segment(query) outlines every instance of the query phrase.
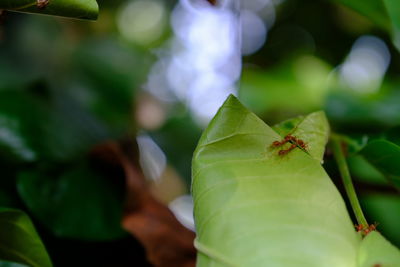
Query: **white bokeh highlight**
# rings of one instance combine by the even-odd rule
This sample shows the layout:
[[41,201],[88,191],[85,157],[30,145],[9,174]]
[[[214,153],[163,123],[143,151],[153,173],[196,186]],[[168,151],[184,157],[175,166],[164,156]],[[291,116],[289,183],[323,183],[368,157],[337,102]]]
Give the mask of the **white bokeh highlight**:
[[386,72],[390,62],[391,57],[388,49],[385,43],[379,38],[372,36],[363,36],[356,40],[356,41],[352,47],[350,52],[344,63],[339,68],[339,74],[340,82],[345,86],[362,93],[369,93],[377,91],[380,88],[382,80]]

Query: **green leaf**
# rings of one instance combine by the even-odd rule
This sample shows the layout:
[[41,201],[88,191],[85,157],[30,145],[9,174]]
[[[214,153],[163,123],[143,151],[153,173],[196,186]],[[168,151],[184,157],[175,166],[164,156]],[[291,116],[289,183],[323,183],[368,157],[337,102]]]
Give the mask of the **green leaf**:
[[290,120],[285,121],[273,127],[273,129],[279,133],[283,137],[290,134],[306,142],[307,151],[311,156],[317,160],[322,162],[323,157],[325,149],[329,136],[330,131],[328,122],[324,112],[321,111],[312,113],[305,117],[304,116],[300,116]]
[[26,265],[13,262],[4,261],[0,261],[0,267],[29,267]]
[[14,0],[10,1],[6,0],[0,0],[0,9],[22,12],[35,13],[51,15],[81,19],[88,19],[93,20],[97,19],[98,13],[98,6],[96,0],[49,0],[48,5],[43,8],[39,8],[37,5],[37,0]]
[[369,194],[361,197],[361,204],[368,218],[370,218],[371,222],[378,222],[377,230],[389,239],[394,245],[400,246],[400,230],[399,226],[400,218],[400,195]]
[[388,178],[391,183],[399,188],[400,188],[400,146],[397,145],[389,141],[381,139],[372,141],[365,146],[360,152],[367,160],[369,162]]
[[[201,137],[193,159],[193,175],[192,188],[195,207],[194,211],[197,233],[196,246],[199,251],[198,266],[289,266],[355,266],[358,247],[360,238],[355,232],[344,203],[339,193],[317,160],[298,148],[281,157],[277,149],[271,147],[272,142],[281,138],[277,133],[252,113],[242,106],[235,97],[230,96],[222,106]],[[310,131],[314,119],[297,127],[307,127],[301,131]],[[323,129],[328,130],[326,126],[314,125],[318,127],[310,133],[316,133]],[[321,142],[314,145],[320,150],[324,148]]]
[[345,5],[359,13],[364,16],[368,18],[380,27],[386,30],[390,30],[390,20],[388,17],[384,3],[380,0],[358,1],[360,0],[330,0],[333,2],[339,3]]
[[18,190],[21,197],[24,202],[37,219],[51,230],[56,236],[84,240],[110,240],[122,237],[126,233],[121,229],[120,222],[122,217],[123,199],[123,189],[116,186],[108,177],[104,177],[100,171],[97,171],[84,164],[76,166],[70,166],[67,171],[60,174],[53,171],[33,172],[24,172],[19,175],[18,180]]
[[392,35],[393,42],[396,47],[400,50],[400,6],[398,0],[371,0],[367,1],[351,0],[331,0],[331,1],[340,3],[345,5],[368,18],[377,25],[388,32]]
[[369,234],[365,237],[361,243],[360,249],[358,257],[358,261],[359,267],[372,267],[376,266],[383,267],[393,267],[400,266],[400,253],[399,249],[394,246],[389,242],[378,232],[374,231]]
[[400,6],[398,0],[383,0],[384,5],[385,4],[387,12],[391,20],[392,28],[391,27],[392,32],[392,36],[394,45],[400,50]]
[[109,137],[107,129],[102,123],[85,110],[77,103],[64,94],[52,95],[47,98],[45,97],[36,95],[28,90],[18,91],[9,90],[0,92],[0,135],[0,156],[7,161],[16,162],[31,162],[43,159],[48,159],[58,161],[67,161],[73,159],[89,150],[91,146]]
[[[1,208],[0,211],[0,259],[3,260],[16,262],[25,264],[32,267],[51,267],[52,265],[49,257],[44,246],[39,237],[31,221],[27,215],[21,211]],[[0,263],[0,266],[8,266],[4,263]],[[21,265],[7,265],[16,267]]]
[[299,117],[292,118],[279,123],[273,126],[272,125],[272,129],[278,133],[281,137],[285,137],[288,134],[292,133],[295,128],[303,121],[305,117],[303,116],[297,116]]

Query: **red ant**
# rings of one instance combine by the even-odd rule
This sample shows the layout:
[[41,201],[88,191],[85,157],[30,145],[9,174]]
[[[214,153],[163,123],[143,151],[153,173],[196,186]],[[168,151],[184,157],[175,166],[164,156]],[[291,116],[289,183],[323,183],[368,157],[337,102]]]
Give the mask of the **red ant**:
[[365,227],[361,224],[359,225],[355,225],[356,231],[358,232],[362,232],[363,235],[368,235],[370,232],[375,231],[376,231],[378,223],[377,224],[376,222],[372,224]]
[[288,153],[292,150],[297,147],[296,144],[292,144],[288,149],[284,150],[280,150],[278,153],[278,155],[282,156]]
[[296,138],[296,137],[289,134],[287,135],[286,135],[282,141],[275,141],[270,145],[273,147],[279,147],[289,142],[293,143],[292,144],[288,149],[284,150],[280,150],[278,153],[278,155],[284,155],[288,153],[292,150],[298,146],[305,150],[307,149],[307,145],[306,144],[303,140]]

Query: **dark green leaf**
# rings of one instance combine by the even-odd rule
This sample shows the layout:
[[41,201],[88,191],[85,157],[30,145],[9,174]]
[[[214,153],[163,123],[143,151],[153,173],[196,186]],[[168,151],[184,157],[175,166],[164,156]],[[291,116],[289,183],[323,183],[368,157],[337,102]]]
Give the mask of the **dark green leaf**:
[[352,0],[331,0],[332,2],[336,2],[347,6],[363,15],[368,18],[380,27],[386,30],[390,31],[390,20],[388,17],[384,3],[380,0],[370,0],[366,1]]
[[387,13],[388,13],[391,20],[392,26],[392,34],[393,42],[397,48],[398,49],[400,50],[400,6],[398,1],[396,0],[383,0],[383,1],[386,6]]
[[65,161],[73,159],[83,153],[85,153],[95,144],[105,139],[109,136],[107,130],[103,124],[86,111],[77,103],[65,95],[59,94],[48,98],[32,94],[28,89],[23,91],[6,91],[0,92],[0,156],[8,161],[25,162],[31,162],[40,159],[49,159],[55,161]]
[[400,247],[400,230],[399,226],[400,218],[400,196],[392,195],[374,194],[370,194],[361,197],[361,203],[364,210],[370,222],[370,223],[374,222],[378,223],[377,229],[384,235],[392,242],[396,245]]
[[388,178],[395,186],[400,187],[400,146],[397,145],[389,141],[381,139],[383,140],[376,140],[372,141],[365,146],[360,152],[361,156],[362,155],[374,166]]
[[[44,246],[41,241],[31,221],[27,215],[20,211],[11,209],[4,209],[0,209],[0,259],[10,261],[22,263],[32,267],[51,267],[52,265],[49,257]],[[15,267],[15,265],[9,265]]]
[[0,267],[29,267],[26,265],[13,262],[1,261],[0,261]]
[[67,17],[82,19],[90,19],[92,20],[97,19],[98,13],[98,6],[96,0],[50,0],[47,6],[40,8],[36,5],[38,0],[14,0],[10,1],[6,0],[0,0],[0,9],[11,10],[21,12],[35,13],[44,14]]
[[85,240],[108,240],[118,238],[125,234],[120,225],[122,215],[123,199],[123,189],[118,187],[109,179],[113,177],[104,177],[100,171],[97,171],[86,165],[71,167],[61,175],[56,172],[25,172],[20,174],[18,178],[18,190],[22,199],[32,213],[57,236]]

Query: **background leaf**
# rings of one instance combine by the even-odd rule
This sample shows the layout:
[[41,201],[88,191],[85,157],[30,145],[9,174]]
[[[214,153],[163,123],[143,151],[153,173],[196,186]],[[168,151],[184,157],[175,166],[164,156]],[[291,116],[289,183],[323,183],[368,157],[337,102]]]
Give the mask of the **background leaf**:
[[78,239],[83,240],[106,240],[115,239],[126,235],[119,224],[122,217],[123,199],[123,189],[118,187],[106,177],[103,176],[101,171],[90,167],[84,163],[72,166],[65,172],[56,170],[21,172],[18,178],[18,191],[23,201],[32,213],[57,236],[61,237]]
[[391,183],[398,188],[400,188],[400,146],[386,140],[376,140],[372,141],[365,146],[360,152],[366,159],[388,178]]
[[0,267],[29,267],[26,265],[12,262],[0,261]]
[[21,211],[1,208],[0,211],[0,259],[22,263],[34,267],[51,267],[52,265],[49,257],[31,221],[27,215]]
[[331,0],[334,2],[340,3],[345,5],[365,16],[371,20],[380,27],[387,30],[390,30],[390,19],[388,18],[385,6],[384,1],[378,0],[371,0],[362,2],[357,0]]
[[5,0],[0,0],[0,9],[13,10],[13,11],[33,13],[52,15],[82,19],[90,19],[92,20],[97,19],[98,11],[98,6],[96,0],[50,0],[49,4],[43,8],[38,8],[36,4],[36,0],[15,0],[11,1]]

